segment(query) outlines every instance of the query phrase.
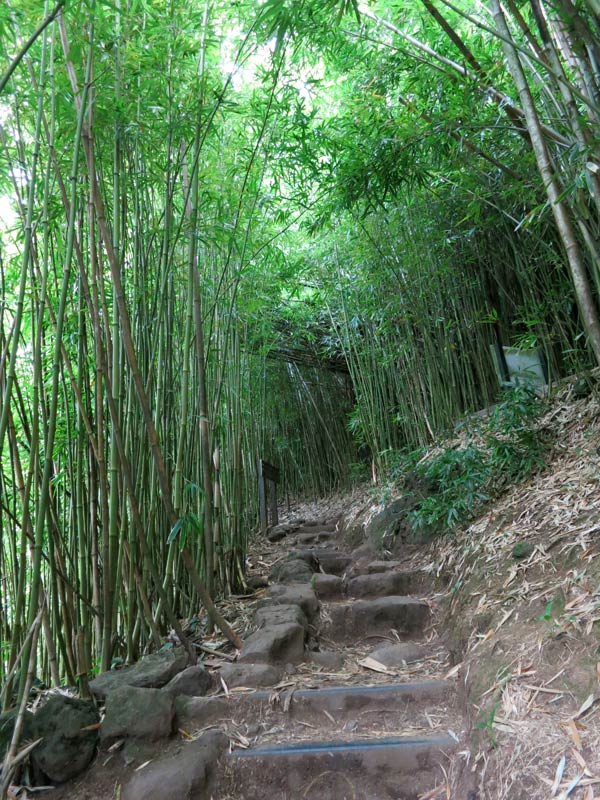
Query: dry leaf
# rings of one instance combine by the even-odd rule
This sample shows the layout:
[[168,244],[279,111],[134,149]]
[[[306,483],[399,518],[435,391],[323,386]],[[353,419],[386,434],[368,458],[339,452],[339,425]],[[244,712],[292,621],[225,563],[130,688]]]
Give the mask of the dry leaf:
[[289,712],[290,707],[292,702],[294,693],[296,690],[295,686],[286,694],[285,699],[283,705],[283,710],[285,713]]
[[573,720],[577,719],[583,715],[591,708],[594,703],[596,699],[595,695],[592,692],[584,702],[578,711],[573,717]]
[[394,674],[390,669],[380,662],[373,658],[368,656],[358,661],[359,665],[367,669],[380,673],[389,674]]
[[584,776],[585,775],[581,774],[574,779],[569,785],[564,795],[565,798],[568,798],[578,785]]
[[453,667],[444,677],[445,681],[456,675],[459,671],[462,666],[462,662]]
[[551,793],[553,797],[557,795],[556,794],[560,785],[566,764],[566,758],[564,755],[560,760],[556,770],[555,775],[554,782],[552,786],[552,791]]
[[566,723],[566,725],[577,750],[582,750],[582,744],[580,736],[575,721],[572,719]]

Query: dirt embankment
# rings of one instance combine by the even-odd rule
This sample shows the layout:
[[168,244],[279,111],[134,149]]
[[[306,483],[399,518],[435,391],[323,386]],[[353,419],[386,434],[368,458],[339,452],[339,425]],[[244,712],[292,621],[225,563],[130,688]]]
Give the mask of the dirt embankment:
[[470,744],[451,767],[456,796],[490,800],[545,800],[550,797],[592,799],[600,796],[600,643],[600,409],[594,397],[571,403],[566,396],[557,399],[542,421],[544,428],[552,431],[554,446],[545,470],[510,490],[469,527],[406,554],[407,561],[447,580],[438,598],[445,612],[446,639],[454,665],[449,674],[457,677],[472,732]]

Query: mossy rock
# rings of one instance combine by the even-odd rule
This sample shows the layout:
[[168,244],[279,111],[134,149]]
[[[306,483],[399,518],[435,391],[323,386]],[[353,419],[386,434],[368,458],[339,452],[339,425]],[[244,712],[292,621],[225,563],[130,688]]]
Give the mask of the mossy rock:
[[587,378],[583,377],[577,380],[573,386],[572,395],[575,399],[582,399],[587,397],[591,394],[592,390],[591,384]]
[[531,556],[535,549],[535,546],[530,542],[522,541],[515,544],[513,548],[511,553],[513,558],[517,560],[521,560]]
[[[10,746],[16,720],[18,713],[18,709],[14,708],[0,715],[0,764]],[[25,714],[21,737],[22,742],[33,738],[33,714],[26,710]]]

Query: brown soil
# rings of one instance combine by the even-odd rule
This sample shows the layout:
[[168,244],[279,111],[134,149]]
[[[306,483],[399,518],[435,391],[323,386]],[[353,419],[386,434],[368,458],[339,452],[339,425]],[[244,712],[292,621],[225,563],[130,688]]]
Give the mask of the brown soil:
[[[465,785],[477,800],[545,800],[549,797],[591,799],[600,796],[600,703],[600,639],[600,548],[598,538],[600,530],[600,420],[598,402],[592,398],[571,403],[565,395],[559,396],[541,424],[552,429],[558,441],[546,470],[506,493],[492,508],[467,528],[412,555],[412,563],[450,575],[450,589],[440,600],[445,609],[450,651],[472,729],[471,745],[454,766],[454,798],[465,797]],[[512,550],[517,541],[533,545],[533,552],[521,561],[513,557]]]

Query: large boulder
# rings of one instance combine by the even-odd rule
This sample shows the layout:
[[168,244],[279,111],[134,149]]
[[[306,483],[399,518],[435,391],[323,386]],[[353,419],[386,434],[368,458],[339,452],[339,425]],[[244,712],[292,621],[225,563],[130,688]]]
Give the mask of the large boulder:
[[96,709],[92,703],[62,695],[55,695],[48,700],[33,717],[31,736],[43,739],[32,752],[31,759],[34,769],[41,772],[46,778],[55,783],[62,783],[80,774],[89,764],[94,756],[98,737],[97,725],[100,718]]
[[203,796],[216,763],[228,745],[228,740],[224,732],[212,730],[206,733],[194,741],[183,744],[178,754],[166,756],[153,762],[140,771],[137,771],[123,788],[121,800],[193,800]]
[[173,677],[162,690],[168,692],[172,695],[177,696],[183,694],[189,696],[201,696],[206,695],[213,685],[213,681],[209,672],[201,665],[197,665],[187,668]]
[[102,742],[110,742],[122,737],[129,737],[154,740],[168,737],[172,733],[174,714],[174,698],[172,694],[158,689],[145,689],[129,686],[123,686],[108,693],[106,700],[106,712],[100,733]]
[[141,688],[159,688],[167,684],[173,677],[187,666],[188,656],[181,648],[173,651],[161,652],[147,656],[134,665],[125,667],[121,669],[104,672],[90,682],[90,687],[95,696],[101,700],[105,698],[109,692],[121,687],[126,686]]
[[276,624],[260,630],[252,634],[244,641],[238,660],[242,662],[279,664],[296,664],[304,661],[304,646],[305,630],[300,624],[293,622],[282,624]]

